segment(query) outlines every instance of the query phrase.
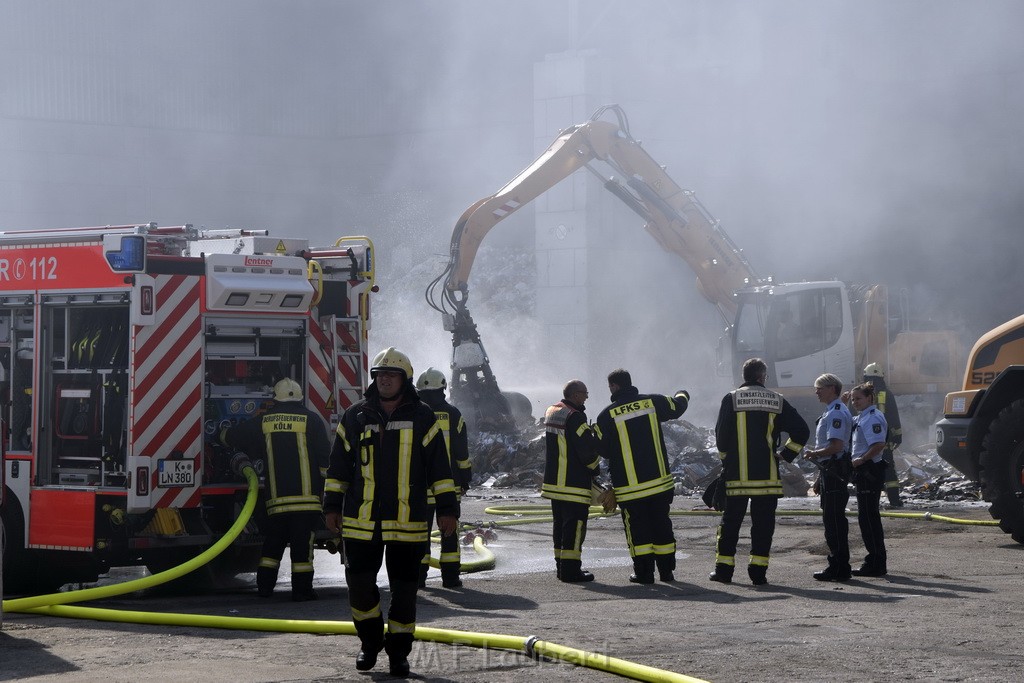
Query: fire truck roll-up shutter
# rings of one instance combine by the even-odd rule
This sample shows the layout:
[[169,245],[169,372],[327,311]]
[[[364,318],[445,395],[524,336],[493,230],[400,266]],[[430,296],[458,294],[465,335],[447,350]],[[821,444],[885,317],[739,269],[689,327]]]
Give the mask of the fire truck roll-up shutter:
[[211,254],[206,256],[207,270],[206,304],[209,311],[257,311],[291,313],[308,311],[315,291],[308,278],[306,261],[301,257],[283,256],[228,254]]
[[128,430],[128,467],[131,477],[128,492],[128,513],[138,513],[154,508],[171,507],[182,508],[199,506],[202,475],[202,332],[200,304],[201,277],[186,275],[158,275],[145,283],[152,286],[152,301],[139,302],[141,316],[133,321]]

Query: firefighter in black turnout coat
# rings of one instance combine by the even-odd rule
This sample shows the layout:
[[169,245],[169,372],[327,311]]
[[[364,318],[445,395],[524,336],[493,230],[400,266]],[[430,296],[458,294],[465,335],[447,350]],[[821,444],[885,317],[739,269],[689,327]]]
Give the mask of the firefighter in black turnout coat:
[[564,582],[587,582],[594,580],[594,575],[582,569],[581,549],[585,538],[594,476],[599,472],[598,439],[588,423],[583,407],[589,393],[586,386],[581,380],[570,380],[563,389],[563,400],[547,408],[544,420],[546,431],[546,457],[544,479],[541,496],[551,501],[553,520],[553,542],[557,577]]
[[257,572],[257,589],[260,597],[271,597],[277,581],[279,567],[286,545],[290,546],[292,574],[292,598],[295,602],[316,599],[313,589],[313,537],[322,515],[321,499],[330,450],[328,435],[321,417],[304,406],[301,386],[294,379],[284,378],[275,385],[273,406],[260,417],[245,421],[222,431],[220,437],[222,443],[266,463],[266,500],[267,522],[261,559]]
[[[457,497],[461,501],[461,497],[470,487],[472,476],[471,463],[469,457],[468,433],[465,421],[460,410],[445,400],[446,378],[441,371],[431,367],[419,376],[416,384],[421,400],[432,408],[446,445]],[[457,533],[441,537],[439,565],[442,577],[442,587],[457,588],[463,586],[460,577],[461,561],[460,543]],[[424,587],[429,569],[430,545],[429,541],[420,567],[419,586]],[[436,506],[436,502],[432,489],[428,493],[428,534],[432,529]]]
[[[732,580],[739,532],[749,504],[751,520],[751,544],[748,575],[754,585],[767,584],[766,574],[774,531],[777,504],[784,491],[776,457],[782,457],[791,463],[802,450],[809,436],[809,427],[795,409],[779,394],[764,387],[767,370],[766,364],[759,358],[746,360],[742,368],[743,384],[722,399],[715,432],[719,456],[722,460],[726,502],[718,532],[715,568],[709,579],[727,584]],[[784,447],[781,441],[783,432],[788,435]],[[780,456],[775,452],[782,445]]]
[[674,494],[674,479],[670,470],[660,423],[680,417],[688,407],[689,394],[681,389],[672,396],[640,394],[627,371],[619,369],[609,373],[608,382],[612,403],[601,412],[596,421],[596,430],[601,443],[602,456],[607,458],[613,489],[621,511],[634,571],[629,579],[632,583],[653,584],[655,566],[662,581],[674,581],[676,545],[669,510]]
[[[407,356],[392,347],[375,356],[370,370],[373,379],[362,400],[346,410],[338,427],[325,486],[324,510],[328,529],[341,533],[345,547],[345,571],[351,613],[362,647],[355,660],[358,671],[372,669],[382,648],[387,651],[392,676],[407,676],[416,623],[416,598],[419,569],[428,538],[427,507],[428,488],[432,488],[436,501],[438,526],[444,536],[455,534],[460,511],[443,436],[431,408],[420,400],[412,381],[413,369]],[[391,593],[386,637],[376,576],[385,560]]]

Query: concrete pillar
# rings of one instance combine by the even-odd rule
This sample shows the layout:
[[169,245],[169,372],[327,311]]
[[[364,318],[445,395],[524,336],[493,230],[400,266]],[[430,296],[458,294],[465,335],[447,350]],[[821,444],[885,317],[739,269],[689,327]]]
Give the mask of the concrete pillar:
[[[537,281],[537,317],[541,323],[551,364],[570,373],[583,371],[590,331],[590,251],[593,241],[590,233],[597,209],[596,195],[604,190],[591,174],[581,170],[539,196],[534,204]],[[591,51],[571,51],[549,56],[534,65],[535,153],[539,154],[548,147],[562,129],[570,125],[586,121],[601,104],[603,60]]]

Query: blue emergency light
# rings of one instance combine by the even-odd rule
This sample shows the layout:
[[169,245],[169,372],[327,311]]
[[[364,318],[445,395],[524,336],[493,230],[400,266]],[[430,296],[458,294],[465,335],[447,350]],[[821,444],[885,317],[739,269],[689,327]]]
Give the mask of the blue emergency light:
[[144,272],[146,257],[146,239],[144,235],[121,235],[120,240],[120,250],[116,251],[107,248],[104,255],[112,270],[116,272]]

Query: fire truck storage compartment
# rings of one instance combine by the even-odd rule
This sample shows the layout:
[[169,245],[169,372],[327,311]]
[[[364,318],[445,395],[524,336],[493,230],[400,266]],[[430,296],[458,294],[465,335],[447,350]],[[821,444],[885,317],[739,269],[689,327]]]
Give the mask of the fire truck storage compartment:
[[40,366],[42,394],[38,406],[40,416],[39,483],[72,486],[126,486],[125,459],[129,337],[129,293],[118,292],[43,294],[40,331],[42,358]]
[[29,294],[7,294],[0,297],[0,405],[3,419],[8,426],[6,449],[12,452],[30,452],[32,448],[32,399],[34,387],[33,364],[35,352],[33,295]]
[[205,430],[208,441],[215,442],[221,429],[253,417],[260,412],[271,399],[274,383],[289,376],[304,386],[306,331],[304,319],[278,319],[261,316],[259,318],[209,317],[205,319]]

